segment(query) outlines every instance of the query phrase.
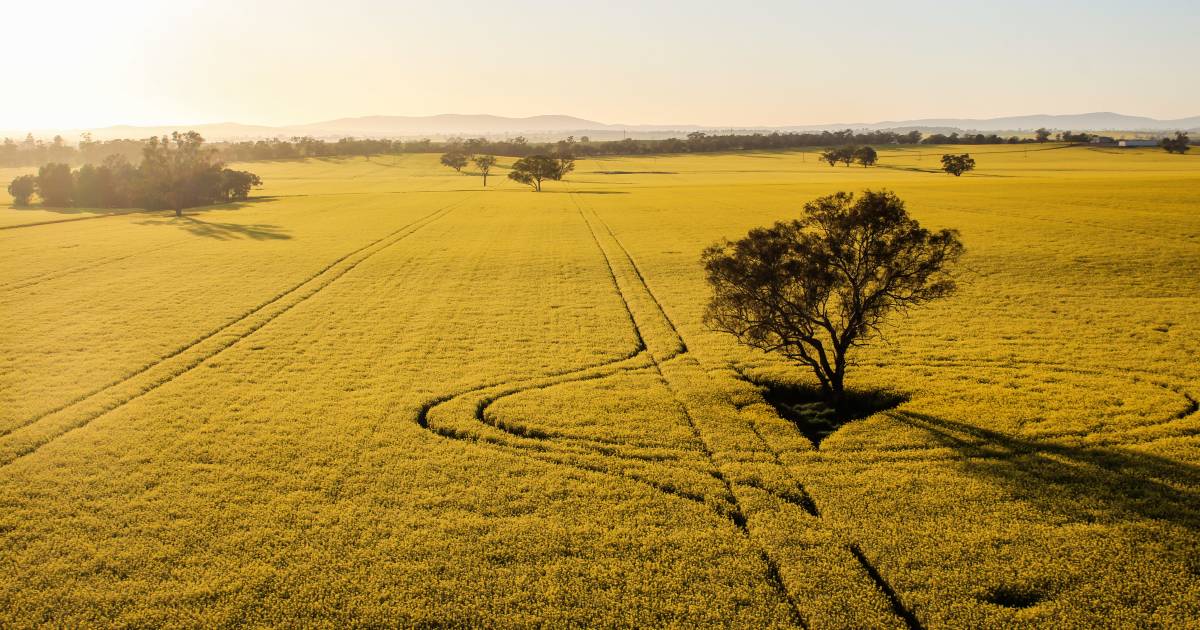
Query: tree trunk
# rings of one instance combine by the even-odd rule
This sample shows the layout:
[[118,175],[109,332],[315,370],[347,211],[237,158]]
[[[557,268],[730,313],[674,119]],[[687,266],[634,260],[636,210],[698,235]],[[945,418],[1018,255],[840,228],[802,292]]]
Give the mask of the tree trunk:
[[829,376],[829,390],[830,402],[834,408],[840,410],[844,401],[844,374],[838,373]]

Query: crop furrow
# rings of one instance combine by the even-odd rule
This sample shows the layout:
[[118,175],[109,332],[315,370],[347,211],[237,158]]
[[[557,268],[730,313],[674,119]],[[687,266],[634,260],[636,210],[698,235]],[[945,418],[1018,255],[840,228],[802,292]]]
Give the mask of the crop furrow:
[[[769,493],[819,519],[820,511],[814,499],[783,463],[778,453],[762,435],[752,423],[747,422],[753,432],[772,455],[777,466],[791,479],[800,493],[800,497],[790,498],[774,492]],[[603,226],[615,245],[623,252],[626,259],[635,272],[638,281],[656,305],[659,313],[668,323],[672,332],[679,338],[679,352],[676,356],[687,353],[687,346],[678,332],[678,328],[666,313],[661,303],[651,290],[639,268],[627,249],[598,214],[591,210],[597,221]],[[871,579],[893,606],[893,611],[909,628],[919,628],[920,624],[912,614],[900,604],[899,598],[874,567],[868,564],[862,566]],[[760,552],[770,571],[769,579],[789,604],[795,619],[800,625],[806,625],[798,606],[782,578],[778,564],[765,546],[759,546]],[[700,440],[705,443],[706,454],[715,469],[720,470],[716,457],[682,398],[663,372],[659,359],[651,354],[662,380],[671,391]],[[732,484],[722,474],[721,479],[734,498],[735,506],[745,524],[745,517]],[[743,525],[743,530],[748,539],[752,539],[749,528]],[[857,543],[852,543],[851,550],[858,550]],[[855,554],[860,563],[864,559]]]
[[0,292],[8,292],[39,285],[43,283],[97,268],[170,247],[175,246],[174,242],[128,254],[104,258],[90,264],[78,266],[64,270],[51,271],[7,283],[0,286]]
[[376,240],[337,259],[306,279],[248,311],[233,321],[215,329],[130,374],[11,429],[0,437],[0,466],[8,465],[17,459],[30,454],[61,436],[170,382],[255,332],[301,303],[309,299],[363,262],[447,214],[456,206],[464,202],[464,198],[435,210]]

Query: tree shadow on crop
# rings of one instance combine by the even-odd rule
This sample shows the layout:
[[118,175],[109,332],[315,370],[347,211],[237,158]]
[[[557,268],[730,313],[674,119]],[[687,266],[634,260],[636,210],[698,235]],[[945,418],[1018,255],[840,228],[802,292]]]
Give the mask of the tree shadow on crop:
[[594,174],[613,175],[674,175],[679,173],[670,171],[656,171],[652,170],[648,171],[607,170],[603,170],[599,171],[589,171]]
[[[948,175],[945,171],[939,168],[925,168],[913,166],[906,166],[880,163],[875,165],[878,168],[911,172],[945,175]],[[981,177],[996,178],[1007,178],[1016,177],[1013,175],[1008,175],[992,173],[969,172],[962,175],[962,177],[968,177],[977,178]]]
[[85,214],[102,215],[116,215],[146,212],[145,210],[136,208],[99,208],[77,207],[62,207],[46,206],[39,204],[22,205],[10,204],[8,207],[12,210],[20,212],[25,211],[38,211],[49,212],[68,215]]
[[1155,455],[1122,448],[1069,446],[1020,438],[971,425],[911,411],[898,411],[891,414],[896,420],[927,432],[940,442],[957,450],[967,457],[961,464],[972,474],[1000,483],[1015,496],[1052,512],[1062,514],[1080,522],[1115,521],[1136,517],[1162,520],[1193,530],[1200,529],[1200,467]]
[[220,240],[248,239],[261,241],[270,240],[287,240],[293,238],[279,226],[268,224],[245,224],[211,221],[205,221],[194,216],[185,214],[181,217],[174,217],[158,219],[152,219],[136,222],[141,225],[175,226],[195,236]]
[[628,191],[596,190],[544,190],[540,193],[561,194],[580,194],[603,195],[623,195],[632,194]]
[[[35,204],[21,206],[10,203],[9,208],[15,211],[39,211],[70,215],[84,214],[101,215],[117,215],[151,213],[170,212],[165,210],[157,210],[133,207],[127,208],[73,207],[58,207]],[[282,198],[281,196],[267,195],[250,197],[244,200],[188,208],[193,211],[225,210],[237,210],[260,203],[275,201]],[[290,196],[309,196],[307,195],[286,195]]]
[[823,440],[847,423],[869,417],[879,412],[893,408],[908,400],[907,396],[893,390],[847,390],[841,403],[835,406],[828,404],[819,388],[750,377],[742,373],[743,379],[759,388],[764,400],[774,407],[779,415],[788,420],[818,448]]

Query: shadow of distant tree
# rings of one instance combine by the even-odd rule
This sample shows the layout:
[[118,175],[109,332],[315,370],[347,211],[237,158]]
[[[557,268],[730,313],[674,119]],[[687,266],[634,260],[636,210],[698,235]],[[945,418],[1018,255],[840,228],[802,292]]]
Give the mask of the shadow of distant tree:
[[1200,529],[1200,467],[1155,455],[1118,447],[1081,447],[1023,439],[963,423],[911,411],[897,411],[889,414],[898,421],[926,431],[940,442],[957,450],[965,456],[962,465],[968,472],[1000,483],[1016,497],[1081,522],[1111,522],[1137,517],[1162,520],[1193,530]]
[[178,227],[196,236],[221,240],[245,239],[260,240],[285,240],[293,238],[279,226],[270,224],[247,224],[211,221],[205,221],[190,215],[165,219],[152,219],[138,222],[139,225],[157,225]]

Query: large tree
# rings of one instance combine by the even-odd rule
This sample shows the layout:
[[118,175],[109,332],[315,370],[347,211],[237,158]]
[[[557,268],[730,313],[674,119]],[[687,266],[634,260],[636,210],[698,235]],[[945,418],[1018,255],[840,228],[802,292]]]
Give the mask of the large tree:
[[950,295],[957,287],[948,269],[965,251],[955,230],[928,231],[909,215],[903,202],[890,191],[867,191],[859,196],[841,192],[806,203],[803,218],[755,229],[739,241],[721,241],[705,249],[702,258],[713,293],[704,318],[712,329],[734,335],[740,342],[768,352],[779,353],[812,369],[827,399],[836,406],[844,401],[844,380],[851,350],[882,334],[880,328],[889,315]]
[[8,190],[9,194],[13,197],[14,205],[19,207],[28,206],[32,197],[37,191],[37,177],[31,174],[27,174],[16,177],[9,185]]
[[68,207],[72,206],[74,195],[74,183],[71,169],[69,165],[61,163],[48,163],[39,168],[37,179],[37,187],[44,206],[55,207]]
[[854,155],[854,160],[864,167],[872,166],[876,164],[878,160],[878,155],[876,150],[869,146],[863,146],[855,150]]
[[956,154],[944,154],[941,159],[944,171],[957,177],[968,171],[974,170],[976,164],[974,159],[968,154],[954,155]]
[[215,151],[204,147],[204,139],[195,130],[184,133],[173,132],[170,137],[151,138],[143,148],[143,159],[139,168],[145,187],[145,205],[154,208],[169,208],[174,210],[176,216],[182,216],[182,209],[213,201],[211,191],[219,188],[223,166],[217,159]]
[[467,165],[469,158],[465,153],[458,151],[452,151],[442,155],[440,160],[443,165],[453,168],[457,172],[461,172],[463,168]]
[[534,155],[517,160],[513,165],[508,177],[518,182],[531,186],[535,192],[541,192],[541,185],[544,180],[559,181],[574,169],[574,158],[567,156],[554,157],[545,155]]

